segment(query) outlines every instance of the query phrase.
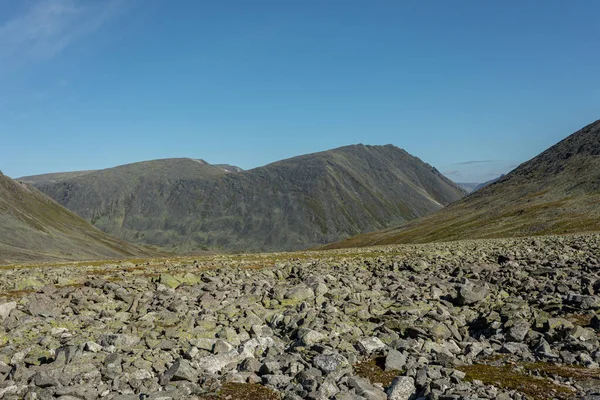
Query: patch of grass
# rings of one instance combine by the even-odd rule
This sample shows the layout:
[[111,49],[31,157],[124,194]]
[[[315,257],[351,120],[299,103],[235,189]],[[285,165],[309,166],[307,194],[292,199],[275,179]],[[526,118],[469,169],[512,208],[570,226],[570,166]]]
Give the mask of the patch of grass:
[[38,290],[31,289],[28,289],[24,290],[16,290],[8,291],[0,293],[0,298],[11,300],[16,299],[18,299],[32,293],[34,293]]
[[379,383],[386,387],[390,386],[393,380],[403,372],[401,371],[392,370],[390,371],[385,371],[385,357],[379,356],[353,366],[355,373],[359,376],[367,379],[372,383]]
[[528,371],[534,371],[549,375],[556,375],[564,378],[568,378],[576,380],[583,380],[592,378],[596,379],[600,379],[600,369],[596,368],[587,368],[575,365],[564,365],[541,362],[534,363],[527,363],[522,366]]
[[503,361],[505,361],[510,358],[510,355],[508,354],[497,353],[495,354],[490,356],[482,360],[483,362],[488,363],[493,363]]
[[497,366],[482,364],[473,364],[475,365],[461,366],[456,368],[466,374],[466,379],[470,381],[479,380],[485,384],[492,385],[507,390],[516,390],[536,400],[547,400],[558,399],[563,400],[572,399],[575,393],[570,388],[556,384],[549,379],[536,377],[527,374],[527,370],[522,371],[511,365]]
[[204,396],[200,398],[203,400],[278,400],[281,398],[279,394],[264,386],[257,384],[235,383],[224,383],[218,396]]
[[536,197],[540,197],[549,192],[549,190],[547,189],[542,191],[541,191],[527,195],[528,196],[523,197],[523,199],[531,199]]

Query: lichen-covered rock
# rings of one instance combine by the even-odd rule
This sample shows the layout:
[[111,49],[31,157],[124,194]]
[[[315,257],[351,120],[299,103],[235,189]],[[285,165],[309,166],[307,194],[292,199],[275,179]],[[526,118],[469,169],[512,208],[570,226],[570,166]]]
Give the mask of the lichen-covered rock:
[[16,309],[17,303],[13,301],[9,302],[8,302],[0,304],[0,322],[4,321],[9,315],[12,310]]
[[400,376],[395,378],[388,390],[388,400],[410,400],[416,391],[415,382],[412,377],[404,376]]

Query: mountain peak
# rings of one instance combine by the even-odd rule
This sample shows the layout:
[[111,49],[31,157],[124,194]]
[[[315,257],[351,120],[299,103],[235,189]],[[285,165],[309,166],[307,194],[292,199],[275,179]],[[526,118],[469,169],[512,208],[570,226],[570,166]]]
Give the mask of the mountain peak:
[[328,248],[349,247],[382,244],[426,242],[431,241],[573,233],[600,230],[600,210],[597,206],[600,202],[600,119],[577,131],[493,183],[474,192],[465,198],[431,215],[388,230],[358,236],[343,242],[331,244]]

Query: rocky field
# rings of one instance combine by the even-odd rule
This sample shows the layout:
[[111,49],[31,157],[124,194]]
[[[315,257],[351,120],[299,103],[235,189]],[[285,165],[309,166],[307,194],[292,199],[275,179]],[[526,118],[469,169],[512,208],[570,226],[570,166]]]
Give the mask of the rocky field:
[[97,263],[3,267],[0,271],[0,398],[9,399],[212,399],[436,399],[600,399],[600,318],[595,314],[600,308],[600,235],[589,235],[464,242],[296,253],[206,257],[197,259],[142,260],[113,264]]

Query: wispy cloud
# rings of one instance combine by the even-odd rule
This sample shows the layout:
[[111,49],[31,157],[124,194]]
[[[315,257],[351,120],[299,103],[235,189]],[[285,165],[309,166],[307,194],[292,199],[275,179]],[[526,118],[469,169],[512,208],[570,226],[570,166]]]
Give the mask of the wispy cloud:
[[128,2],[124,0],[89,1],[85,0],[34,0],[22,13],[11,18],[0,25],[0,59],[2,63],[10,62],[15,63],[51,58],[82,38],[96,31],[108,21],[121,13],[127,8]]
[[454,176],[459,177],[463,175],[462,172],[461,172],[457,170],[449,170],[451,171],[447,171],[443,172],[443,175],[448,176]]
[[471,160],[473,161],[468,161],[453,163],[453,165],[467,165],[482,164],[499,162],[502,160]]

